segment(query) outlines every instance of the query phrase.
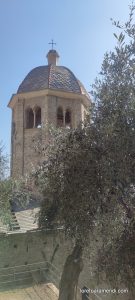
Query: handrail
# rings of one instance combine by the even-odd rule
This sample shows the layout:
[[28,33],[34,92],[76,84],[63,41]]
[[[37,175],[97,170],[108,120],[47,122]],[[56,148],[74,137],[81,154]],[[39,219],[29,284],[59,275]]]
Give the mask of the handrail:
[[[15,277],[18,277],[18,275],[27,274],[29,273],[32,277],[32,273],[36,272],[37,271],[42,271],[49,270],[57,279],[60,279],[59,271],[57,267],[50,262],[48,261],[42,261],[40,262],[34,263],[32,264],[22,265],[6,268],[0,268],[0,271],[5,270],[3,271],[11,270],[9,271],[13,270],[13,272],[8,274],[0,275],[0,279],[5,278],[9,276],[13,276],[13,280],[3,281],[1,282],[0,280],[0,287],[2,283],[3,284],[17,282],[21,281],[23,278],[23,280],[30,279],[30,275],[29,277],[27,276],[19,279]],[[23,267],[28,269],[27,270],[21,271],[19,273],[19,269],[18,271],[16,270]],[[98,300],[102,300],[102,298],[96,294],[94,292],[94,294]],[[35,269],[30,269],[31,265],[33,267],[35,266],[36,268],[38,264],[39,267]],[[48,268],[47,265],[49,266],[52,267],[50,268]],[[43,267],[43,265],[46,265],[46,266]],[[55,269],[55,271],[51,269]],[[33,279],[34,281],[36,280],[34,279]],[[79,285],[78,287],[80,288]],[[87,297],[89,300],[88,296]]]
[[[30,273],[34,272],[39,271],[41,270],[39,267],[38,269],[28,270],[27,270],[23,272],[17,272],[9,273],[4,275],[0,275],[0,277],[3,277],[12,275],[16,275],[23,274]],[[47,269],[49,268],[43,268],[42,270],[48,270]]]
[[[11,267],[0,268],[0,270],[14,269],[15,268],[26,267],[36,265],[47,263],[49,262],[47,261],[43,261],[35,263],[24,265],[18,265]],[[51,263],[50,262],[50,264],[51,264]]]
[[[0,286],[3,283],[14,282],[20,280],[25,279],[25,277],[21,279],[19,279],[15,278],[24,274],[28,274],[28,273],[32,275],[32,273],[34,273],[38,271],[45,271],[49,269],[50,273],[54,273],[52,274],[58,279],[60,279],[60,276],[57,274],[59,273],[57,268],[53,264],[48,261],[43,261],[45,262],[41,262],[32,264],[16,266],[15,267],[3,268],[0,269],[1,270],[7,271],[10,270],[10,273],[4,274],[0,274],[0,280],[8,278],[10,276],[14,277],[13,278],[13,280],[4,281],[0,281]],[[16,270],[19,268],[23,268],[21,267],[27,268],[27,270],[22,271]],[[52,266],[50,267],[52,268],[48,268],[47,265],[48,265]],[[35,266],[37,268],[29,268]],[[51,269],[54,268],[55,270],[55,271]],[[46,265],[46,266],[43,267],[43,265]]]
[[[15,282],[22,281],[22,279],[16,279],[17,280],[13,280],[0,282],[0,286],[2,284],[11,283]],[[26,277],[24,278],[23,279],[24,280],[29,279],[31,277]]]

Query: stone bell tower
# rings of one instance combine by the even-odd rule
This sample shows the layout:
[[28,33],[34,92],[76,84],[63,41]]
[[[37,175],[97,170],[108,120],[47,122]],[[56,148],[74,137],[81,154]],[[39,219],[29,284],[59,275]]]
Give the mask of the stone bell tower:
[[56,127],[63,127],[76,128],[80,122],[84,120],[85,116],[90,105],[90,99],[88,94],[82,84],[69,69],[63,66],[59,66],[58,63],[59,55],[56,50],[52,49],[47,54],[48,65],[33,68],[24,79],[18,88],[17,93],[12,95],[11,99],[8,105],[12,110],[12,119],[11,142],[11,176],[17,178],[31,172],[32,168],[39,164],[44,159],[38,151],[38,142],[41,147],[47,142],[47,133],[46,124],[51,124]]

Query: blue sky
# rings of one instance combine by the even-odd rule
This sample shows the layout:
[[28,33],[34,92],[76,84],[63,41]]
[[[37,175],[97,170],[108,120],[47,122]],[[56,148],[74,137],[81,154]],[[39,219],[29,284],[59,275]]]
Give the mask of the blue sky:
[[103,58],[105,52],[113,49],[115,44],[115,39],[112,33],[116,31],[112,25],[110,18],[117,20],[121,20],[123,22],[127,20],[129,11],[128,6],[131,2],[130,0],[0,0],[0,138],[5,146],[5,152],[10,153],[10,136],[11,112],[7,105],[12,94],[16,92],[19,85],[24,78],[31,69],[37,66],[47,64],[46,55],[51,46],[47,44],[53,39],[57,43],[56,48],[60,56],[60,60],[59,64],[70,68],[73,72],[82,82],[88,91],[92,90],[90,86],[94,81],[95,77],[98,75]]

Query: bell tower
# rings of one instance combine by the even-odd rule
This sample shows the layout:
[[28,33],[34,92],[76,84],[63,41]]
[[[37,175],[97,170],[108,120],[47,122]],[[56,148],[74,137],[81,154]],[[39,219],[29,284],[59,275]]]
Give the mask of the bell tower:
[[89,95],[82,84],[68,68],[63,66],[58,66],[59,53],[52,48],[47,54],[48,64],[44,66],[40,66],[32,69],[24,79],[18,88],[17,93],[12,95],[11,99],[8,105],[12,110],[11,148],[11,176],[17,178],[31,172],[36,166],[42,162],[44,158],[39,150],[48,142],[48,133],[46,124],[51,124],[56,127],[62,127],[75,128],[83,121],[91,103]]

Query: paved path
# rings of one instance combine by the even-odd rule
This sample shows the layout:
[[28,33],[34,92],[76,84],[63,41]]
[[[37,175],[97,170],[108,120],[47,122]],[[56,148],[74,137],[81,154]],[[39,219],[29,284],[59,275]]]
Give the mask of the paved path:
[[32,287],[25,288],[13,290],[6,292],[0,292],[0,300],[58,300],[58,289],[51,283],[47,283],[49,284],[42,284],[36,285]]

